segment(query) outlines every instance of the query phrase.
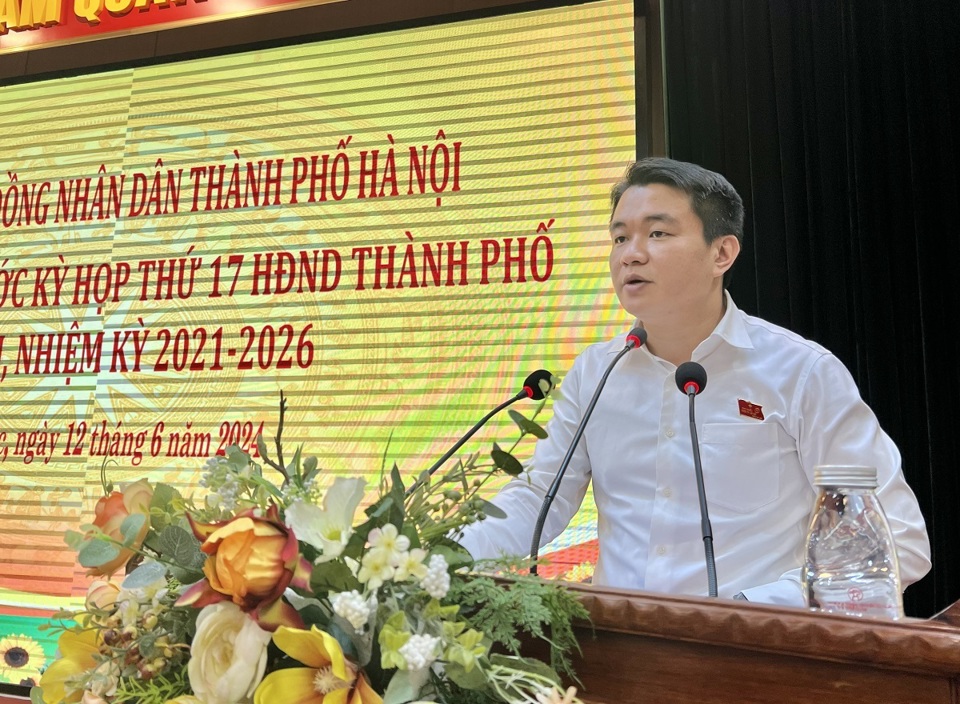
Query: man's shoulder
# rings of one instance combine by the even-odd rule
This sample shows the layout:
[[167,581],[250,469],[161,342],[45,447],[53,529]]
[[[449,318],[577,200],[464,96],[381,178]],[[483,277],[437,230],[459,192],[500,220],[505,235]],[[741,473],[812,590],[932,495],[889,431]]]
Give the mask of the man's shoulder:
[[818,357],[831,354],[829,350],[818,343],[784,327],[759,317],[739,311],[744,328],[756,348],[761,350],[769,348],[788,348],[798,353],[804,353]]

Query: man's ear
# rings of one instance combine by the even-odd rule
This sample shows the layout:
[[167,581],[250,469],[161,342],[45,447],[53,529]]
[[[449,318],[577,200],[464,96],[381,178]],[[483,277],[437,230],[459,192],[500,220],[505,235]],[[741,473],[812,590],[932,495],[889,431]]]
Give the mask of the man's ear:
[[732,235],[724,235],[714,240],[713,245],[715,266],[717,275],[721,276],[732,267],[741,250],[741,245],[736,236]]

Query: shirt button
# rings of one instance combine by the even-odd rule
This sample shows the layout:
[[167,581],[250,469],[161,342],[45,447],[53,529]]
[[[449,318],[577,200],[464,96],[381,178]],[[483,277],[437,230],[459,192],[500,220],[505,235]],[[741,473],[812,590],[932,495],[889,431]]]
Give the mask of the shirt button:
[[662,556],[666,554],[667,550],[666,546],[661,545],[657,547],[656,551],[658,555]]
[[671,428],[667,428],[665,432],[665,435],[669,438],[670,438],[674,437],[675,433],[675,431]]
[[663,489],[662,493],[664,497],[669,498],[672,496],[672,490],[668,487]]

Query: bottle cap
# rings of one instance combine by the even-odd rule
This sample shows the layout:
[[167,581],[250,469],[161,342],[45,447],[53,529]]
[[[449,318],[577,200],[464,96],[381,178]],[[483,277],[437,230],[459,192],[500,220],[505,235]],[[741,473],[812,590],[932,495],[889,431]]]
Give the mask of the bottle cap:
[[819,465],[814,467],[814,483],[818,486],[845,487],[853,488],[874,489],[878,487],[877,468],[870,466],[842,465]]

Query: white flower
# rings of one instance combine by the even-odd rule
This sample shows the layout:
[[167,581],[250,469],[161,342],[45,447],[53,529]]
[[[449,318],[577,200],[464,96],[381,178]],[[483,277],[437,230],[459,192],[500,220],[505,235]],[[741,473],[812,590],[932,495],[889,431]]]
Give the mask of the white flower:
[[407,669],[412,671],[421,670],[433,663],[437,656],[437,647],[441,639],[425,634],[421,635],[412,635],[404,645],[399,649],[399,653],[403,656],[407,664]]
[[122,589],[118,597],[117,602],[118,608],[117,613],[120,617],[123,626],[135,625],[139,622],[140,608],[139,601],[131,595],[127,594],[127,598],[123,599],[124,594]]
[[397,564],[408,550],[411,542],[408,537],[400,534],[396,526],[387,523],[383,528],[371,530],[367,538],[372,550],[383,552],[388,562],[393,565]]
[[543,687],[536,695],[538,704],[573,704],[580,701],[576,698],[577,690],[572,686],[562,693],[555,687]]
[[424,562],[427,552],[421,549],[415,548],[402,555],[396,566],[396,571],[394,577],[395,581],[403,581],[410,579],[422,580],[428,574],[428,569]]
[[197,631],[191,647],[191,655],[188,665],[189,681],[195,695],[206,704],[245,704],[251,702],[254,691],[263,678],[267,661],[267,647],[272,637],[271,633],[263,630],[233,602],[221,602],[202,608],[197,619]]
[[445,559],[442,555],[436,554],[431,556],[427,573],[421,580],[420,584],[434,599],[441,599],[446,596],[450,586],[450,576],[448,570],[448,565]]
[[368,550],[361,562],[361,566],[356,578],[370,590],[377,590],[385,581],[394,577],[395,569],[390,562],[388,553],[380,550]]
[[296,499],[286,510],[285,515],[287,524],[298,539],[312,546],[322,553],[315,562],[320,563],[335,559],[340,556],[353,533],[353,522],[355,512],[364,495],[365,481],[361,478],[337,477],[323,498],[321,508],[302,499]]
[[94,702],[112,697],[116,692],[121,672],[118,664],[112,660],[105,660],[98,665],[93,671],[87,682],[85,695],[89,694],[88,700]]
[[358,633],[362,633],[364,627],[367,623],[376,603],[375,599],[367,600],[355,590],[333,594],[329,599],[336,615],[340,616],[348,621]]

